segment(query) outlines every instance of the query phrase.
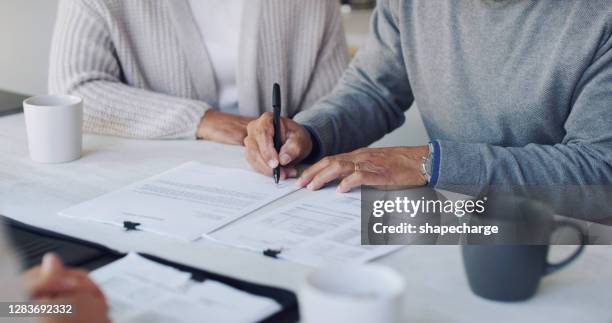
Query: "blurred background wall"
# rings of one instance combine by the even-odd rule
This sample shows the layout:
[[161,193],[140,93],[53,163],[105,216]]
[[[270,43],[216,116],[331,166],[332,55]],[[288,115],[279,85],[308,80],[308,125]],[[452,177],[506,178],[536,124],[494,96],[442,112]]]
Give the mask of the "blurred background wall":
[[[47,81],[48,59],[58,0],[1,0],[0,5],[0,89],[29,94],[42,94],[47,92]],[[406,113],[407,119],[404,125],[378,142],[374,146],[416,145],[426,143],[428,139],[417,109],[414,107]],[[343,6],[343,14],[348,43],[353,52],[363,43],[368,32],[371,9],[367,9],[371,4],[362,5],[363,0],[355,1],[361,8],[366,7],[366,9],[354,9],[347,5]]]
[[47,82],[48,57],[58,0],[1,0],[0,5],[0,88],[30,94],[37,94],[46,93]]

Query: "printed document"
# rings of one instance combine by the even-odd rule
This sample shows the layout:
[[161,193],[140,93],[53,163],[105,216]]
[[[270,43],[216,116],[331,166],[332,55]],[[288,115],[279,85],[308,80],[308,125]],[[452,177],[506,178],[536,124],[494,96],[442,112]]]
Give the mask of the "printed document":
[[195,162],[190,162],[161,174],[59,212],[61,215],[123,226],[124,221],[139,223],[138,229],[170,236],[189,241],[194,240],[223,226],[296,190],[295,180],[287,180],[275,185],[272,178],[245,170],[215,167]]
[[329,187],[317,192],[310,193],[310,197],[293,202],[277,210],[252,218],[243,219],[210,235],[211,239],[225,244],[244,248],[260,252],[270,249],[280,251],[279,258],[317,267],[327,265],[350,263],[363,263],[386,254],[399,248],[398,246],[361,246],[361,202],[359,193],[343,194],[336,193],[334,187]]
[[101,288],[106,296],[110,306],[110,315],[113,322],[122,323],[134,323],[138,322],[157,323],[175,322],[179,323],[204,322],[226,322],[231,323],[260,321],[281,310],[281,306],[272,299],[258,296],[247,293],[216,281],[208,280],[201,283],[191,280],[189,274],[147,259],[137,254],[130,254],[123,258],[92,272],[90,276]]

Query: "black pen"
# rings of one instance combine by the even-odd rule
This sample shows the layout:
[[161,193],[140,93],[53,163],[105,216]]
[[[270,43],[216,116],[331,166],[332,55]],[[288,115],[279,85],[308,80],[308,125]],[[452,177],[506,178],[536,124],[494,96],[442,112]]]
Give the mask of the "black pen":
[[[279,153],[282,145],[281,140],[281,118],[281,92],[280,85],[276,82],[273,87],[273,117],[274,137],[273,137],[275,149]],[[280,167],[280,160],[278,166],[274,170],[274,179],[276,184],[278,184],[280,179],[280,173],[281,165]]]

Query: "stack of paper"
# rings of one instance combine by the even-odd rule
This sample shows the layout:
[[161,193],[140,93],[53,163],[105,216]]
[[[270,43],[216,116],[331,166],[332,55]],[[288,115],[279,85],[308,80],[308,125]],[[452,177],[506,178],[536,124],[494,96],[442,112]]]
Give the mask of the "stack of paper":
[[191,162],[161,174],[89,201],[61,211],[59,215],[86,219],[123,226],[124,221],[139,223],[138,229],[170,236],[184,240],[194,240],[296,190],[295,181],[284,181],[277,185],[271,178],[249,171],[208,166],[195,162]]
[[100,285],[109,302],[111,310],[110,316],[113,322],[122,323],[140,322],[155,323],[175,322],[179,323],[204,322],[223,322],[232,323],[261,321],[282,309],[274,300],[249,294],[218,282],[208,280],[201,283],[190,280],[190,274],[154,262],[135,254],[130,254],[123,258],[91,273],[91,278]]
[[208,236],[214,240],[230,245],[249,249],[261,252],[268,249],[281,251],[277,257],[313,266],[319,266],[344,263],[363,263],[388,253],[399,248],[395,246],[361,246],[361,205],[360,194],[356,193],[348,194],[340,194],[335,192],[335,188],[330,187],[317,192],[313,192],[309,198],[293,202],[279,209],[254,218],[246,218]]
[[288,180],[277,184],[270,178],[249,171],[208,166],[195,162],[190,162],[159,175],[60,212],[61,215],[119,225],[123,225],[124,221],[139,223],[138,229],[190,241],[203,237],[229,245],[250,249],[261,253],[266,250],[280,251],[279,258],[315,266],[352,262],[360,263],[375,259],[398,248],[391,246],[360,246],[361,212],[360,193],[339,194],[331,187],[310,194],[310,196],[263,215],[254,217],[244,217],[249,213],[285,196],[296,190],[295,180]]

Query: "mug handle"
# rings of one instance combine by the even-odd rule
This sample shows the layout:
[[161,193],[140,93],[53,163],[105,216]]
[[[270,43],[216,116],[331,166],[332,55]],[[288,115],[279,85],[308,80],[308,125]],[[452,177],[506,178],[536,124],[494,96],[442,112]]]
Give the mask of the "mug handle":
[[555,230],[560,228],[567,227],[571,228],[578,232],[580,241],[580,244],[577,250],[570,256],[566,259],[554,264],[548,262],[544,274],[547,275],[555,272],[563,268],[567,265],[574,261],[583,251],[587,242],[586,235],[583,229],[578,225],[572,222],[566,221],[558,221]]

